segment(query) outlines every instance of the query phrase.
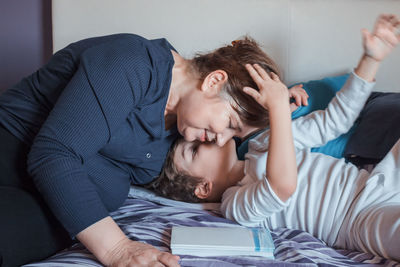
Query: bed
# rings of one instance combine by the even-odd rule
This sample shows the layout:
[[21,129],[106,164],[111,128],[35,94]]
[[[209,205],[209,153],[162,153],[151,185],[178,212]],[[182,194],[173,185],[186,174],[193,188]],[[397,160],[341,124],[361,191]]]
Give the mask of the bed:
[[[171,228],[176,225],[191,226],[238,227],[236,223],[221,217],[218,203],[196,204],[175,201],[160,197],[145,189],[136,186],[132,186],[127,200],[121,208],[111,214],[127,236],[133,240],[145,242],[154,246],[163,251],[169,251]],[[245,257],[241,256],[225,257],[198,257],[181,255],[180,266],[212,266],[225,267],[248,266],[357,266],[400,266],[399,263],[369,254],[352,251],[332,249],[306,232],[290,229],[280,228],[272,231],[272,235],[276,249],[274,253],[275,259],[273,260],[260,257]],[[57,266],[63,267],[74,266],[102,266],[89,251],[80,244],[76,244],[71,247],[41,262],[24,265],[24,267],[34,267]]]
[[[53,51],[57,51],[70,43],[84,38],[122,32],[136,33],[148,38],[166,37],[183,56],[189,57],[198,51],[206,51],[227,43],[246,34],[255,38],[276,61],[283,71],[285,84],[291,84],[346,73],[355,65],[361,52],[359,29],[366,26],[372,26],[377,15],[383,12],[400,13],[400,0],[332,0],[172,0],[168,1],[160,0],[86,0],[74,1],[52,0],[53,22]],[[159,197],[150,192],[139,187],[132,187],[128,198],[122,207],[111,214],[122,229],[131,239],[148,243],[163,251],[169,251],[171,227],[175,225],[194,226],[239,226],[221,216],[218,203],[198,204],[183,203]],[[276,248],[274,260],[257,257],[207,257],[181,256],[180,265],[185,266],[348,266],[400,266],[399,263],[368,254],[354,251],[336,250],[326,246],[323,242],[306,233],[298,230],[281,228],[271,231]],[[43,261],[29,264],[24,267],[65,266],[102,266],[81,244],[77,244]],[[392,56],[382,67],[377,78],[376,91],[399,91],[400,75],[393,75],[400,61],[400,48]]]

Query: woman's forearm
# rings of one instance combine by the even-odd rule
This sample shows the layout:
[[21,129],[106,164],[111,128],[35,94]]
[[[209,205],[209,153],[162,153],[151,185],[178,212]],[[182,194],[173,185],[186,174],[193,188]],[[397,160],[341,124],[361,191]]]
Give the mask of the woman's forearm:
[[126,235],[122,231],[119,227],[110,216],[103,219],[88,227],[79,233],[77,237],[82,244],[90,251],[95,255],[98,260],[106,266],[110,264],[111,258],[110,252],[113,251],[118,244],[127,239]]
[[267,160],[266,175],[269,182],[274,191],[281,200],[285,201],[295,192],[297,184],[297,167],[291,125],[290,109],[289,105],[275,106],[274,109],[269,111],[270,115],[270,131],[269,148]]

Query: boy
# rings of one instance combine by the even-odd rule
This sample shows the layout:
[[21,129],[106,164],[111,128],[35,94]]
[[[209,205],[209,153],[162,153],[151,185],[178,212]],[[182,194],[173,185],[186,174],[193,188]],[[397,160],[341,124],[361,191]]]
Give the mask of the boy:
[[260,105],[269,110],[270,122],[270,130],[263,132],[251,141],[245,162],[237,160],[234,141],[222,147],[211,144],[202,144],[179,141],[171,151],[161,176],[151,186],[162,195],[183,201],[218,201],[222,199],[221,211],[226,217],[246,226],[259,226],[271,228],[284,227],[304,230],[323,240],[330,246],[361,251],[400,261],[400,140],[396,143],[392,149],[376,167],[371,174],[339,159],[317,153],[311,153],[310,148],[321,145],[347,131],[353,124],[369,95],[374,84],[375,75],[381,62],[400,41],[400,35],[395,32],[400,23],[399,19],[393,15],[381,15],[376,22],[373,33],[363,30],[364,53],[358,65],[341,90],[324,111],[317,111],[291,122],[287,89],[275,74],[269,74],[257,65],[246,67],[259,88],[260,93],[251,88],[244,88],[245,92],[252,96]]

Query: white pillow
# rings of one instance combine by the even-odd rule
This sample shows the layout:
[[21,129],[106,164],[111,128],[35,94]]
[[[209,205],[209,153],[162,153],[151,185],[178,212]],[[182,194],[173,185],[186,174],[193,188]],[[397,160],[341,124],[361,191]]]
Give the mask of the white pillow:
[[163,205],[168,206],[197,209],[204,210],[216,211],[220,212],[220,203],[191,203],[173,200],[159,196],[153,192],[149,190],[139,186],[131,185],[128,197],[133,198],[137,198],[142,199]]

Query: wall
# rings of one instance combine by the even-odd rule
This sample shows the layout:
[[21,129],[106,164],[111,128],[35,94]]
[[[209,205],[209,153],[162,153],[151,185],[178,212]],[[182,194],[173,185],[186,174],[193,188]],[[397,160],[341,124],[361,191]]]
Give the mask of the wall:
[[25,76],[30,74],[47,62],[52,53],[51,22],[51,0],[1,0],[0,5],[0,93],[8,88]]
[[[211,50],[247,34],[256,39],[270,56],[274,59],[283,71],[283,79],[288,85],[351,71],[357,63],[362,52],[360,28],[366,27],[371,30],[379,13],[394,13],[400,15],[400,0],[250,0],[99,0],[81,0],[77,1],[53,0],[53,36],[54,52],[75,41],[89,37],[122,32],[136,33],[148,38],[166,37],[177,50],[185,57],[191,57],[195,52]],[[400,47],[383,63],[377,76],[377,83],[374,90],[381,91],[400,91],[400,77],[399,73]]]

